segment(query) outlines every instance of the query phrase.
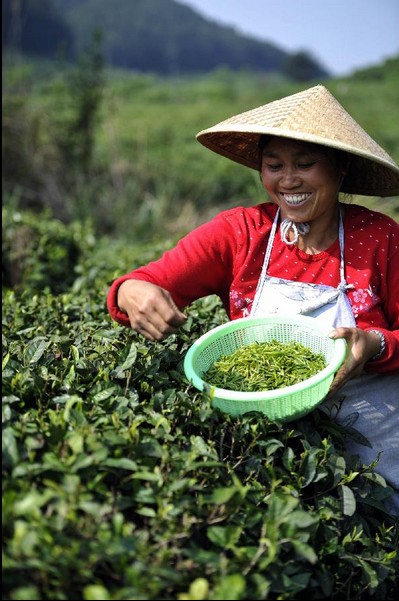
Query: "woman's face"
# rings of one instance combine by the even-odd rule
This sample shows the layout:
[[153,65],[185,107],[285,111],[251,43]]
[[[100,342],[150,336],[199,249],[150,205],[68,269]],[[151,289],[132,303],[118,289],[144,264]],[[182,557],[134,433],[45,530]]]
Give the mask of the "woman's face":
[[339,163],[337,154],[332,150],[313,144],[280,137],[272,137],[267,142],[263,151],[261,174],[263,184],[271,198],[280,207],[282,219],[287,218],[297,222],[310,222],[319,218],[323,219],[332,217],[335,213],[338,199],[338,193],[343,171]]

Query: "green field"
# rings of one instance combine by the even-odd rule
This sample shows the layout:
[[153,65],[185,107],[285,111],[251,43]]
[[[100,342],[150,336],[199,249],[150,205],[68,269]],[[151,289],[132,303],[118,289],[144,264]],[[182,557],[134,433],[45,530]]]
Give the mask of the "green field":
[[[232,115],[319,83],[324,83],[343,105],[374,138],[399,162],[399,59],[392,59],[382,66],[369,69],[344,80],[332,80],[299,85],[291,83],[279,76],[232,72],[220,70],[204,77],[173,79],[115,71],[93,75],[87,66],[77,73],[66,70],[50,75],[43,65],[22,63],[5,72],[5,90],[3,94],[6,200],[15,207],[34,203],[50,207],[57,218],[93,221],[96,232],[144,239],[184,233],[222,208],[240,204],[256,204],[266,198],[256,173],[203,148],[195,139],[196,133]],[[353,200],[397,217],[399,212],[399,198],[381,199],[354,196]]]

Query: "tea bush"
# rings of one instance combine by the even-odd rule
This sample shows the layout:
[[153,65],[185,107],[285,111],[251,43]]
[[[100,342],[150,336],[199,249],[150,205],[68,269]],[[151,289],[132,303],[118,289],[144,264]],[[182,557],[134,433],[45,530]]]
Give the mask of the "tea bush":
[[94,247],[94,238],[93,233],[89,225],[76,222],[67,224],[53,218],[46,212],[37,214],[24,211],[15,211],[6,206],[2,210],[2,280],[3,286],[14,288],[18,290],[25,288],[38,292],[47,286],[53,293],[58,293],[68,290],[77,277],[76,265],[83,260]]
[[[151,343],[131,331],[112,323],[105,310],[106,288],[126,260],[120,245],[103,240],[92,254],[75,268],[75,279],[68,289],[56,294],[49,288],[32,287],[27,279],[23,290],[3,289],[3,599],[395,599],[398,581],[398,525],[382,504],[391,492],[373,465],[360,465],[356,458],[345,459],[342,451],[345,432],[319,411],[289,424],[274,423],[255,412],[235,419],[212,408],[208,396],[193,389],[183,374],[182,363],[188,347],[205,331],[227,320],[218,299],[209,296],[188,308],[188,320],[180,332],[161,343]],[[129,247],[132,266],[160,253],[159,246]]]

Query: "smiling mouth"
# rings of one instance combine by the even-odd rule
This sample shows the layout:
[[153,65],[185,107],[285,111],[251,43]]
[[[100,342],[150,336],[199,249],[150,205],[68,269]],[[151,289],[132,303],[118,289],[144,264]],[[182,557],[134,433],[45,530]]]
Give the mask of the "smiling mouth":
[[286,194],[282,193],[281,196],[284,200],[287,205],[292,207],[294,206],[298,206],[306,202],[306,201],[311,195],[310,193],[294,194]]

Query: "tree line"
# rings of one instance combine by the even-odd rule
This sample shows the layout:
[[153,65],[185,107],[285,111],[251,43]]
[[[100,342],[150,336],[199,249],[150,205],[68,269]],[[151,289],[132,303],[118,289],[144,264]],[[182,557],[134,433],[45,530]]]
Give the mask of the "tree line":
[[328,73],[311,54],[303,50],[290,54],[273,44],[240,34],[233,28],[220,25],[201,16],[194,10],[173,0],[74,0],[66,2],[62,0],[4,0],[2,5],[3,17],[3,49],[52,59],[61,56],[68,61],[74,61],[85,49],[96,32],[102,36],[104,59],[107,65],[145,72],[152,72],[166,76],[203,73],[223,67],[235,70],[247,69],[262,72],[279,72],[297,82],[328,77]]

